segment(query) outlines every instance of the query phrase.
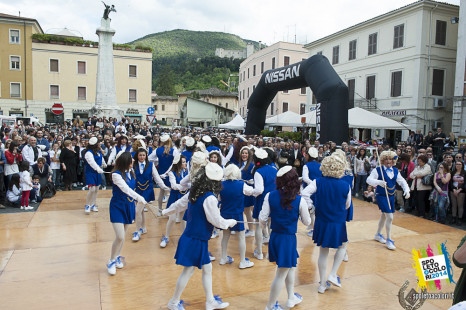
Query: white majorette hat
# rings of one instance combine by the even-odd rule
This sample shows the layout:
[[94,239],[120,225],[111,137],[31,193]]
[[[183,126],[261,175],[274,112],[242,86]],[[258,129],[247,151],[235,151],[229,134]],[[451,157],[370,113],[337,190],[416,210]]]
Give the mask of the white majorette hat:
[[235,165],[234,164],[230,164],[224,169],[224,173],[225,179],[230,180],[241,180],[241,172],[239,168]]
[[207,163],[207,155],[203,152],[199,151],[195,151],[197,152],[194,152],[191,158],[191,163],[194,164],[201,165]]
[[279,177],[283,176],[284,175],[290,171],[292,170],[292,166],[288,165],[286,166],[285,166],[279,169],[276,176]]
[[163,134],[160,138],[160,141],[163,143],[169,140],[170,138],[171,137],[167,134]]
[[310,157],[317,158],[318,158],[318,151],[315,147],[311,147],[308,152]]
[[178,164],[181,158],[181,156],[179,153],[175,155],[173,161],[173,165],[174,165]]
[[139,141],[141,145],[139,148],[146,149],[146,145],[144,141],[145,140],[139,140]]
[[132,137],[136,140],[141,140],[146,138],[140,134],[136,135],[138,136]]
[[248,150],[249,153],[250,149],[248,146],[243,146],[240,150],[240,156],[243,151],[244,150]]
[[209,143],[213,140],[212,139],[210,136],[206,135],[205,134],[202,138],[202,142],[203,140],[205,143]]
[[223,177],[223,170],[219,165],[215,163],[209,162],[205,167],[206,175],[210,180],[219,181],[221,181]]
[[121,150],[120,153],[119,151],[115,158],[115,162],[125,151]]
[[248,142],[248,140],[242,135],[237,135],[237,138],[244,142]]
[[98,139],[97,137],[93,137],[89,139],[89,145],[93,145],[97,144],[98,140]]
[[195,143],[195,142],[194,138],[187,136],[185,140],[186,142],[186,146],[188,147],[192,147]]
[[268,154],[264,149],[256,148],[255,155],[257,158],[262,159],[266,159],[268,156]]

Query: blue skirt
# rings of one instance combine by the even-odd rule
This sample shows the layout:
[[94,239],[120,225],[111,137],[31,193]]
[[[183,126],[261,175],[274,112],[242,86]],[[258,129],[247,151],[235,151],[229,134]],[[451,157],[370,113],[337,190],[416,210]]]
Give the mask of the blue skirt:
[[[237,221],[244,221],[243,217],[243,213],[239,214],[232,214],[222,213],[221,211],[221,216],[226,219],[234,219]],[[237,223],[236,225],[230,228],[230,231],[243,231],[245,230],[244,223]]]
[[178,242],[177,250],[175,254],[176,264],[186,267],[194,266],[201,269],[203,265],[211,263],[209,256],[208,249],[208,241],[206,240],[194,239],[187,236],[183,233]]
[[153,183],[149,183],[149,186],[144,190],[139,189],[139,188],[140,187],[136,186],[135,192],[142,196],[146,201],[147,202],[155,201],[155,196],[153,187]]
[[119,199],[119,200],[114,197],[111,198],[109,210],[110,214],[110,222],[115,223],[132,224],[135,219],[135,202],[133,199],[132,203],[127,197],[124,199]]
[[244,201],[244,208],[245,208],[249,207],[254,206],[255,201],[255,197],[253,196],[245,196]]
[[183,197],[183,194],[179,191],[171,189],[167,204],[167,208],[168,208],[175,202],[179,199]]
[[326,248],[337,248],[343,244],[343,243],[348,241],[347,237],[346,222],[340,223],[327,222],[319,219],[319,217],[316,217],[316,221],[314,227],[313,237],[313,241],[319,246]]
[[253,218],[258,220],[260,212],[262,208],[262,206],[265,196],[264,194],[259,195],[261,196],[256,197],[256,200],[254,205],[253,214]]
[[380,195],[376,194],[377,202],[379,209],[384,213],[395,213],[395,199],[394,195],[389,195],[390,205],[388,205],[388,201],[387,200],[386,195]]
[[279,268],[289,268],[296,267],[297,263],[297,259],[299,255],[297,251],[297,240],[295,234],[286,234],[276,233],[272,231],[269,242],[268,246],[269,254],[269,262],[275,262]]
[[353,220],[353,204],[351,201],[351,205],[347,210],[347,217],[346,221],[348,222]]
[[86,185],[91,186],[100,186],[102,181],[102,176],[93,170],[91,171],[87,171],[92,169],[86,169],[85,175],[85,179]]

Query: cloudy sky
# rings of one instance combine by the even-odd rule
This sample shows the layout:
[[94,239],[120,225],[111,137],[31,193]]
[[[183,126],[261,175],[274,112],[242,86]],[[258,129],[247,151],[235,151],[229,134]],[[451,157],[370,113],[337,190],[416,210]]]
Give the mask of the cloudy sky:
[[[217,31],[235,34],[245,39],[260,41],[269,45],[279,41],[290,41],[300,43],[310,42],[347,27],[414,2],[414,0],[269,0],[236,0],[232,1],[200,0],[106,0],[106,4],[114,4],[118,13],[111,13],[112,27],[117,31],[113,42],[124,43],[137,39],[148,34],[176,29],[185,29],[199,31]],[[100,0],[0,0],[0,13],[15,15],[21,10],[21,16],[37,19],[45,32],[50,33],[60,28],[66,28],[77,31],[86,39],[97,40],[95,29],[99,26],[104,7]],[[443,0],[443,2],[459,5],[460,0]]]

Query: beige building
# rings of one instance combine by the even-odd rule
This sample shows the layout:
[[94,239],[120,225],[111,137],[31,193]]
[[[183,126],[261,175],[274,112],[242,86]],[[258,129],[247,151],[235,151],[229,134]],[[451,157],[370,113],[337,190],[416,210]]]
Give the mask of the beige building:
[[[49,111],[53,103],[62,103],[65,109],[64,118],[69,119],[79,115],[83,117],[87,116],[87,111],[94,105],[96,94],[96,83],[98,47],[74,46],[46,43],[33,43],[32,50],[33,61],[34,101],[30,106],[31,111],[42,120],[43,119],[47,122],[52,122],[53,114]],[[152,53],[118,50],[114,50],[114,61],[117,104],[125,111],[125,115],[140,119],[146,114],[146,109],[151,106]]]
[[[242,62],[240,66],[239,77],[239,113],[242,117],[246,117],[247,104],[250,96],[254,90],[264,72],[268,70],[277,68],[296,63],[308,58],[308,51],[302,45],[285,42],[278,42],[253,54]],[[296,113],[303,114],[309,111],[305,111],[307,89],[304,88],[287,91],[279,91],[272,101],[267,111],[267,118],[287,111],[292,111]]]
[[34,87],[33,82],[31,40],[32,33],[43,33],[38,21],[34,19],[15,16],[0,13],[0,114],[5,115],[16,115],[23,116],[28,104],[33,97],[33,91]]
[[193,97],[198,95],[200,100],[232,110],[237,113],[238,111],[238,93],[234,92],[229,92],[223,91],[217,88],[213,87],[208,89],[200,90],[193,90],[180,93],[177,94],[178,98],[178,104],[180,108],[183,105],[188,97]]
[[[64,113],[58,119],[70,119],[77,116],[88,117],[88,111],[94,104],[96,96],[96,81],[98,48],[88,44],[76,44],[61,42],[32,40],[32,33],[44,33],[36,20],[0,14],[0,91],[0,112],[7,115],[29,116],[32,114],[43,122],[57,122],[57,118],[49,111],[54,103],[61,103],[64,107]],[[114,49],[114,58],[117,104],[125,111],[125,115],[134,118],[145,120],[146,111],[151,105],[152,61],[152,52]],[[72,38],[73,34],[67,31],[55,35],[64,38]],[[25,98],[25,89],[27,89],[28,98]],[[19,62],[14,62],[19,58]]]
[[173,96],[158,96],[154,94],[152,96],[152,104],[155,110],[156,120],[157,118],[157,124],[164,125],[179,125],[179,115],[178,98]]

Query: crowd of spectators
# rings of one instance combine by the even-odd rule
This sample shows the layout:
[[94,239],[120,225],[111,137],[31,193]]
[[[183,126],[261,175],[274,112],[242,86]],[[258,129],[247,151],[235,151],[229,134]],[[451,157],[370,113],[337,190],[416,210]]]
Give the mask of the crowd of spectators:
[[[84,179],[84,151],[90,138],[96,136],[101,143],[101,151],[108,166],[105,170],[111,171],[117,150],[124,148],[129,152],[132,141],[136,138],[145,140],[149,154],[158,147],[160,136],[164,133],[169,133],[176,148],[182,151],[184,144],[182,137],[189,135],[198,140],[205,134],[217,137],[222,152],[226,156],[240,132],[220,131],[216,129],[188,128],[163,128],[127,118],[120,119],[90,117],[84,121],[78,118],[62,124],[50,124],[42,126],[22,125],[8,126],[2,125],[0,135],[2,139],[0,159],[0,202],[13,203],[19,188],[17,179],[22,161],[28,161],[31,178],[38,181],[40,189],[38,195],[42,197],[50,183],[58,190],[87,189]],[[249,146],[268,147],[274,151],[274,160],[278,168],[288,165],[294,166],[301,177],[303,167],[308,161],[308,152],[311,147],[317,148],[319,161],[339,148],[346,152],[350,168],[354,175],[354,185],[353,196],[371,202],[375,202],[374,189],[366,184],[366,180],[371,171],[378,165],[377,154],[392,147],[396,150],[398,157],[397,167],[402,175],[407,181],[412,191],[411,198],[405,201],[399,187],[396,192],[396,209],[405,212],[414,212],[418,215],[438,221],[462,225],[465,194],[464,181],[465,174],[464,165],[466,147],[455,153],[456,140],[453,134],[446,136],[439,127],[435,133],[429,132],[425,137],[419,132],[410,132],[407,140],[395,146],[384,144],[374,146],[363,144],[343,143],[339,145],[333,142],[321,143],[317,140],[293,141],[285,138],[256,136],[247,138]],[[103,190],[111,181],[108,174],[102,174]]]

